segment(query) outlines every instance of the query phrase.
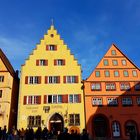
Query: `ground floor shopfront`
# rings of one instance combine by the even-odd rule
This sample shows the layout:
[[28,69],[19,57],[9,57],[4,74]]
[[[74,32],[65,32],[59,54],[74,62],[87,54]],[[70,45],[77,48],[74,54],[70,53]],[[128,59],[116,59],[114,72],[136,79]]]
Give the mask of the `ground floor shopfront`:
[[24,114],[22,110],[22,113],[19,112],[17,128],[19,129],[24,128],[24,129],[28,128],[32,128],[35,130],[39,127],[43,128],[47,127],[47,128],[50,132],[51,130],[56,132],[61,131],[66,127],[71,131],[71,129],[73,129],[77,130],[78,133],[82,132],[82,129],[85,128],[84,110],[79,110],[80,107],[80,104],[78,105],[79,107],[74,107],[74,105],[53,105],[40,107],[36,106],[32,107],[33,106],[27,106],[23,109],[26,110]]
[[113,138],[129,139],[131,134],[132,136],[133,134],[133,138],[134,136],[136,140],[137,140],[139,134],[140,126],[139,120],[135,119],[134,115],[133,117],[129,115],[127,117],[121,116],[121,118],[115,118],[115,116],[111,115],[106,115],[99,113],[101,114],[95,114],[92,116],[90,118],[87,123],[87,128],[90,134],[93,138],[100,137],[108,138],[115,139]]

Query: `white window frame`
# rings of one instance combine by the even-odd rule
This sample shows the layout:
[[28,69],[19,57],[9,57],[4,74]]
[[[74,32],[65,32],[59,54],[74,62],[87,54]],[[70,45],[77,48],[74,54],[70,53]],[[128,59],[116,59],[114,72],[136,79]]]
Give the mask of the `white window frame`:
[[39,66],[45,66],[45,64],[46,60],[44,59],[40,59],[39,62]]
[[118,60],[112,60],[113,67],[114,66],[118,66]]
[[120,133],[121,135],[120,130],[120,124],[116,121],[115,120],[112,124],[113,137],[120,137]]
[[48,76],[48,83],[50,84],[59,83],[58,80],[58,76]]
[[76,83],[76,76],[66,76],[66,83]]
[[[68,99],[69,97],[69,103],[78,103],[79,101],[79,95],[77,94],[69,94]],[[70,101],[70,95],[72,97],[72,101]]]
[[137,77],[137,72],[138,71],[134,70],[132,72],[133,77]]
[[130,97],[123,97],[122,100],[122,105],[125,105],[123,106],[128,105],[132,105],[132,98]]
[[123,90],[130,90],[130,84],[128,83],[120,83],[120,89]]
[[56,65],[61,66],[63,65],[63,61],[65,60],[61,59],[57,59],[56,61]]
[[48,50],[53,51],[55,50],[55,45],[48,45]]
[[116,90],[116,87],[115,83],[106,83],[106,90]]
[[101,98],[92,98],[92,105],[94,106],[98,105],[96,106],[99,106],[103,105],[103,99]]
[[118,105],[118,100],[115,98],[107,98],[107,104],[110,106],[116,105],[114,106]]
[[101,90],[101,83],[92,83],[91,86],[91,90]]
[[39,82],[39,77],[37,76],[29,76],[28,79],[28,84],[38,84]]
[[122,61],[121,61],[123,66],[126,66],[127,65],[127,61],[123,59]]
[[[26,103],[30,105],[34,105],[39,103],[36,102],[39,100],[36,98],[39,98],[39,96],[33,96],[35,95],[31,96],[27,96]],[[28,101],[31,100],[31,102]],[[30,98],[31,98],[31,99],[30,100]]]

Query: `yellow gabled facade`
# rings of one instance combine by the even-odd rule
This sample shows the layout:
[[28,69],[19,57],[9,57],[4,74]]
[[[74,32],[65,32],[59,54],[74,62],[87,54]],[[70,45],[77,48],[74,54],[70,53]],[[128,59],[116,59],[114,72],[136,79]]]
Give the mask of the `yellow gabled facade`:
[[47,127],[49,130],[54,129],[57,131],[63,130],[64,126],[70,129],[76,129],[80,131],[85,127],[84,110],[84,106],[82,86],[81,79],[81,68],[77,61],[74,57],[70,52],[70,50],[64,42],[60,37],[60,36],[54,28],[53,24],[48,31],[48,33],[44,35],[44,37],[29,56],[25,63],[21,68],[21,74],[20,87],[18,113],[18,129],[29,127],[33,127],[35,130],[39,126],[43,127]]
[[17,73],[14,70],[12,66],[7,58],[1,49],[0,50],[0,127],[4,128],[5,125],[7,129],[13,128],[11,127],[16,126],[17,120],[17,115],[18,93],[18,89],[19,81]]

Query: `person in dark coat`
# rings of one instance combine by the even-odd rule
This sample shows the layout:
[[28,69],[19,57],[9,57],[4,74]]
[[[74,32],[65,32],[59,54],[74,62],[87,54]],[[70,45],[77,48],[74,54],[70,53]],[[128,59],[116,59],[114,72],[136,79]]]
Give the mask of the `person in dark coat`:
[[48,131],[47,127],[45,127],[42,132],[42,136],[43,140],[48,140]]
[[2,130],[0,126],[0,140],[2,139]]
[[89,140],[89,134],[88,134],[86,129],[83,129],[83,131],[81,135],[80,140]]
[[38,127],[37,132],[36,130],[35,136],[37,140],[41,140],[42,134],[42,132],[41,127]]

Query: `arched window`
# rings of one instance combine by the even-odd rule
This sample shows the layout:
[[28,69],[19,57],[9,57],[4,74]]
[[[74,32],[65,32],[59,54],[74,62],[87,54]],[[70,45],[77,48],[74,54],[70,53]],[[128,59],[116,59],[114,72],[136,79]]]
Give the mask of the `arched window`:
[[113,137],[120,137],[120,125],[118,121],[114,121],[112,124]]

